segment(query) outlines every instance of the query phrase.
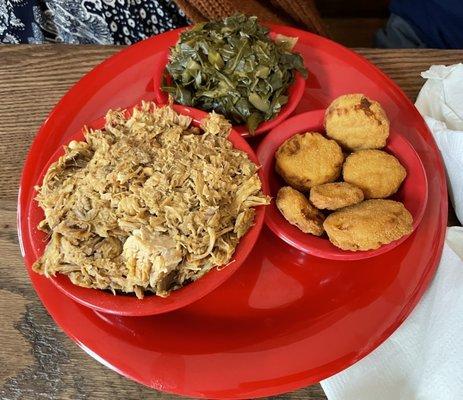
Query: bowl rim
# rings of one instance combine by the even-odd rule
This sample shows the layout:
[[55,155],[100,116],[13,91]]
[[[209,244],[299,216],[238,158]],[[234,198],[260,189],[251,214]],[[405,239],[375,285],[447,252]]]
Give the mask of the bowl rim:
[[[165,298],[150,294],[141,300],[132,295],[119,294],[115,295],[107,291],[97,289],[81,287],[72,283],[67,275],[59,274],[50,277],[51,282],[63,293],[77,302],[96,311],[121,316],[147,316],[165,313],[185,307],[199,300],[214,290],[222,284],[236,272],[248,256],[260,234],[263,225],[265,213],[265,206],[257,206],[255,215],[254,223],[248,231],[240,240],[236,248],[231,261],[219,270],[215,267],[199,279],[173,292]],[[42,247],[38,243],[46,234],[37,230],[37,222],[43,219],[43,211],[35,200],[31,200],[25,216],[30,226],[29,234],[36,260],[41,255],[47,245],[42,243]],[[243,137],[232,128],[229,138],[234,147],[244,151],[252,162],[259,166],[258,157]],[[193,125],[197,126],[209,113],[189,107],[174,104],[173,108],[178,113],[192,117]],[[35,184],[42,184],[44,176],[51,163],[57,160],[64,152],[63,146],[60,146],[49,159],[38,176]],[[101,117],[85,125],[96,130],[104,125],[105,117]],[[84,126],[70,136],[68,143],[72,140],[79,140],[83,139]],[[268,189],[264,182],[262,170],[260,167],[257,172],[262,183],[262,190],[264,194],[268,194]],[[129,113],[140,104],[125,108]],[[30,217],[37,214],[35,218]]]
[[[305,90],[306,80],[299,71],[294,71],[294,81],[288,89],[288,101],[282,107],[279,113],[271,119],[263,122],[259,124],[253,135],[250,135],[248,130],[245,124],[233,125],[233,128],[245,138],[250,138],[259,136],[268,132],[289,118],[300,102]],[[168,60],[170,49],[162,51],[160,58],[161,61],[156,64],[154,69],[152,85],[154,92],[155,101],[159,104],[168,104],[168,96],[162,89],[162,81]],[[279,34],[279,33],[272,29],[268,34],[272,37]],[[179,31],[179,34],[188,28],[187,26]]]
[[[401,146],[406,146],[406,151],[412,154],[418,165],[424,194],[421,198],[418,209],[413,215],[413,223],[412,232],[388,244],[381,246],[377,249],[364,251],[351,251],[343,250],[331,244],[329,252],[320,248],[309,240],[300,240],[281,226],[290,226],[278,210],[274,201],[268,206],[265,218],[265,223],[272,231],[276,235],[288,244],[305,253],[322,258],[345,261],[365,259],[381,255],[397,247],[411,236],[420,223],[424,215],[428,198],[428,182],[426,172],[420,157],[409,141],[397,131],[393,130],[394,140],[400,142]],[[266,187],[270,190],[270,176],[274,162],[274,155],[279,146],[286,140],[299,133],[310,131],[321,131],[325,136],[324,121],[325,109],[318,109],[299,114],[288,119],[270,132],[260,144],[257,150],[257,155],[262,167]],[[278,217],[274,217],[276,211]],[[388,151],[387,146],[383,149]],[[322,238],[328,241],[327,237]],[[312,236],[308,234],[308,239]]]

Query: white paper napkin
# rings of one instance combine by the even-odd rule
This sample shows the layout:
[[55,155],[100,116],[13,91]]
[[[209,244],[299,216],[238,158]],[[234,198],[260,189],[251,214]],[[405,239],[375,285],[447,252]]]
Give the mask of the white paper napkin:
[[432,284],[408,319],[381,345],[373,352],[349,368],[326,380],[320,382],[329,400],[463,400],[463,227],[448,228],[446,241],[440,265]]
[[420,91],[415,104],[422,115],[444,122],[450,130],[463,131],[463,64],[459,63],[451,66],[439,65],[433,65],[426,71],[421,73],[421,76],[427,80]]
[[[349,368],[326,380],[321,383],[329,400],[463,400],[463,227],[452,227],[448,229],[440,265],[431,285],[415,309],[405,322],[381,345],[369,355]],[[434,137],[443,157],[448,177],[449,194],[459,220],[463,222],[463,63],[451,66],[433,66],[427,71],[422,73],[423,78],[427,79],[417,99],[416,106],[424,117]]]
[[453,66],[435,65],[420,75],[427,80],[419,94],[415,105],[423,116],[435,139],[443,158],[447,173],[450,198],[459,221],[463,223],[463,64],[451,65]]
[[[439,148],[446,168],[448,185],[449,196],[459,221],[463,223],[463,131],[456,131],[448,129],[445,123],[434,119],[430,117],[424,116],[425,120],[434,137]],[[463,86],[461,89],[463,94]]]

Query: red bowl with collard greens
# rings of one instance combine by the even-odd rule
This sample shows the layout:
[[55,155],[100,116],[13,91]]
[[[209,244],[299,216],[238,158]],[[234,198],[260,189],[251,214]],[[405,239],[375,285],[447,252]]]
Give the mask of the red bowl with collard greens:
[[214,21],[197,25],[180,31],[179,42],[163,53],[161,60],[154,68],[153,85],[156,101],[161,104],[168,103],[168,95],[172,96],[176,102],[207,111],[215,111],[224,115],[234,124],[234,128],[243,136],[247,137],[266,133],[290,116],[301,100],[305,87],[305,78],[307,71],[299,54],[292,50],[297,43],[297,38],[284,36],[271,31],[258,23],[254,17],[236,15],[221,21]]

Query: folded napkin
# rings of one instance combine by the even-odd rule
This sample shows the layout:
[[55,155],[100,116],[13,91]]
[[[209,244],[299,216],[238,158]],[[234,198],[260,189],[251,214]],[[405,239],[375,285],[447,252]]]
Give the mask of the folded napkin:
[[463,223],[463,131],[457,131],[448,129],[445,123],[426,116],[424,118],[433,135],[440,150],[446,168],[448,185],[449,197],[459,221]]
[[420,75],[427,80],[419,94],[415,105],[423,116],[441,152],[447,172],[449,195],[459,221],[463,223],[463,63],[450,66],[435,65]]
[[418,95],[415,105],[423,116],[426,116],[445,123],[449,130],[463,131],[463,64],[459,63],[451,66],[439,65],[434,65],[420,75],[427,80]]
[[[431,285],[413,312],[401,326],[381,345],[369,355],[352,366],[321,383],[329,400],[463,400],[463,227],[452,227],[447,229],[447,234],[440,265]],[[448,176],[449,194],[459,220],[463,222],[463,63],[451,66],[433,66],[421,76],[427,80],[420,92],[416,104],[432,133],[441,152]]]
[[352,366],[328,379],[320,382],[329,400],[463,400],[463,227],[452,227],[448,229],[441,262],[432,284],[408,319],[381,345],[373,352]]

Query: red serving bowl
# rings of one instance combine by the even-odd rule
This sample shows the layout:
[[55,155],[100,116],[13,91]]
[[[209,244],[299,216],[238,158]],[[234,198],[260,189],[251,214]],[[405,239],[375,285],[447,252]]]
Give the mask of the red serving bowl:
[[[306,81],[300,73],[296,71],[295,76],[295,80],[288,90],[288,102],[283,106],[278,114],[273,118],[260,124],[255,131],[254,135],[252,137],[266,133],[288,118],[298,105],[303,95]],[[156,65],[153,76],[154,93],[156,102],[159,104],[166,104],[168,101],[168,96],[166,92],[162,91],[161,87],[163,78],[168,60],[169,51],[165,51],[162,55],[161,60],[163,61]],[[251,137],[246,126],[247,125],[235,125],[234,129],[240,133],[244,137]],[[272,38],[276,36],[276,32],[271,32],[270,35]]]
[[[289,244],[306,253],[323,258],[343,260],[355,260],[368,258],[382,254],[396,247],[406,239],[408,235],[375,250],[354,252],[342,250],[331,243],[326,236],[319,237],[305,233],[286,221],[276,206],[274,200],[267,208],[265,222],[274,233]],[[413,231],[420,224],[427,204],[428,184],[424,168],[418,155],[410,143],[392,128],[385,150],[398,158],[407,171],[407,175],[398,192],[390,198],[402,202],[412,215],[413,219]],[[275,171],[275,152],[284,141],[296,134],[314,131],[324,134],[323,122],[325,110],[317,110],[297,115],[287,120],[271,131],[260,144],[257,152],[259,161],[262,165],[265,185],[269,186],[270,194],[274,199],[280,187],[287,185]]]
[[[61,291],[77,302],[98,311],[113,314],[128,316],[143,316],[159,314],[181,308],[198,300],[212,291],[224,282],[241,266],[253,247],[259,235],[263,225],[265,206],[258,206],[256,210],[255,223],[241,239],[236,249],[231,262],[225,267],[218,270],[214,268],[204,276],[180,289],[172,292],[169,297],[163,298],[148,293],[142,301],[133,295],[121,294],[115,295],[106,291],[81,287],[73,284],[67,276],[59,274],[50,278],[54,285]],[[37,225],[44,217],[44,213],[36,201],[32,201],[27,215],[31,241],[36,258],[42,255],[47,243],[47,238],[45,233],[37,229]],[[229,136],[229,140],[233,143],[234,147],[245,152],[251,161],[258,164],[258,160],[250,145],[233,129]],[[174,104],[174,109],[181,114],[192,116],[194,126],[199,126],[200,121],[208,114],[202,111]],[[62,147],[55,152],[46,165],[35,184],[40,185],[49,166],[65,153]],[[103,127],[105,121],[104,117],[86,125],[91,128],[98,129]],[[69,140],[84,140],[83,131],[79,129]],[[263,190],[267,195],[268,191],[264,183],[262,171],[258,170],[259,175],[263,184]]]

